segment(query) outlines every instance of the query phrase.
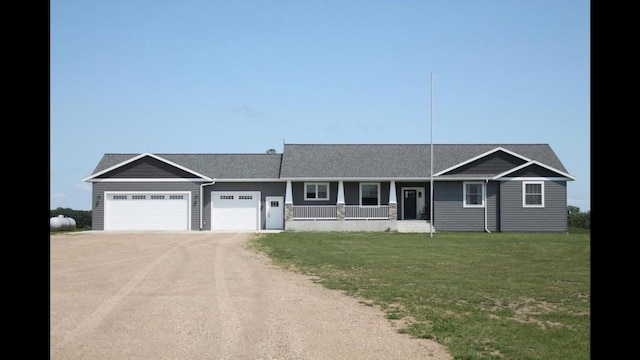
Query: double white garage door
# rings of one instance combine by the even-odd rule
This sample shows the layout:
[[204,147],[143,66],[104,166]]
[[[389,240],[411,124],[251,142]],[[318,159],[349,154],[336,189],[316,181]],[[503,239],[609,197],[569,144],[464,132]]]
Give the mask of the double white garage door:
[[105,199],[105,230],[189,230],[189,206],[190,192],[174,192],[162,193],[150,192],[148,193],[107,193]]
[[[105,230],[174,230],[185,231],[190,230],[190,215],[189,211],[190,193],[186,192],[179,193],[175,192],[159,193],[154,192],[144,193],[107,193],[105,207]],[[211,229],[216,230],[255,230],[260,229],[260,192],[242,191],[238,192],[230,191],[213,191],[212,196]]]

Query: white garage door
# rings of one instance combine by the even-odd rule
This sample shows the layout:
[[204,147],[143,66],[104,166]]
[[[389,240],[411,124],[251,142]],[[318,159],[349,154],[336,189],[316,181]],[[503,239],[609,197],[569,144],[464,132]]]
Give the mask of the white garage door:
[[189,193],[185,192],[157,193],[153,192],[139,193],[114,193],[106,193],[105,214],[105,230],[189,230],[189,218],[188,209]]
[[244,191],[240,192],[230,191],[214,191],[212,194],[212,230],[258,230],[260,222],[260,214],[259,210],[260,198],[260,192],[252,192]]

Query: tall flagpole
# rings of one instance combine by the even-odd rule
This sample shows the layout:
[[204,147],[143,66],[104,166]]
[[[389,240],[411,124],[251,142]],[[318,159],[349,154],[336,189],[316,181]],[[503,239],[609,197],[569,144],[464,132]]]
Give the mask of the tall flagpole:
[[430,175],[430,237],[433,237],[433,228],[434,220],[433,215],[434,211],[433,207],[434,203],[433,198],[434,198],[433,169],[434,169],[433,164],[434,153],[433,148],[433,72],[431,72],[431,77],[430,114]]

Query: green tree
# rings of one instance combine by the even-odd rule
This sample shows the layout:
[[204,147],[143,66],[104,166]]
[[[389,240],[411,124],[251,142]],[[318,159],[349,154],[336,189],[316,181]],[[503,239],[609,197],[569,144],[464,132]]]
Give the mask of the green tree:
[[568,206],[568,226],[571,227],[590,229],[590,211],[585,212],[581,212],[579,207],[573,206]]

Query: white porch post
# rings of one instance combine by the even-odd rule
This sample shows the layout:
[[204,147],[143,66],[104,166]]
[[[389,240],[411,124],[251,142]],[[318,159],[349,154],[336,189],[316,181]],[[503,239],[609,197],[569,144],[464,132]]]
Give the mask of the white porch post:
[[390,186],[389,201],[390,205],[392,203],[396,203],[397,205],[396,189],[396,185],[394,180],[390,181]]
[[337,220],[345,220],[346,211],[345,207],[344,190],[343,180],[339,180],[338,184],[337,199],[336,209],[337,211]]
[[293,206],[292,187],[291,182],[289,179],[286,184],[285,201],[285,229],[288,222],[293,220]]
[[396,185],[394,180],[390,180],[389,201],[389,220],[397,220],[397,204],[396,189]]
[[285,204],[293,204],[292,189],[292,185],[290,180],[288,180],[286,184],[286,191],[285,200]]

